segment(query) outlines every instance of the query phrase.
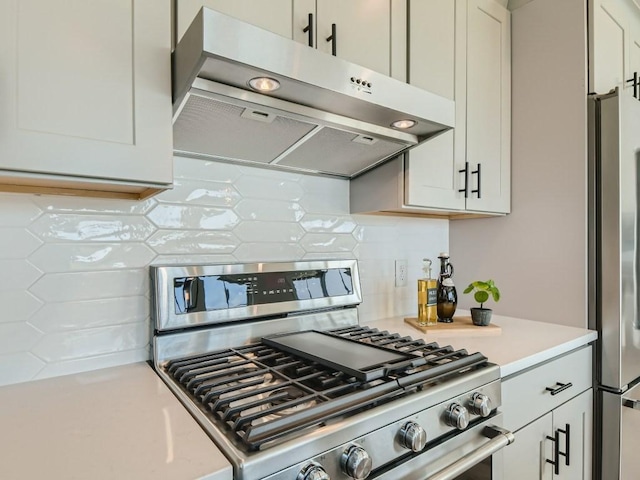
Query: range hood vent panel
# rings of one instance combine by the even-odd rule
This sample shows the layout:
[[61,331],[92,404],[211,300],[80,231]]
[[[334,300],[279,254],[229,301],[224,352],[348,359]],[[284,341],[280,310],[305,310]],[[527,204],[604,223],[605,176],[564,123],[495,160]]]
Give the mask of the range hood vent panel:
[[297,168],[311,168],[321,173],[337,174],[341,176],[352,177],[386,159],[395,156],[406,148],[403,144],[380,139],[369,145],[358,141],[359,135],[326,127],[319,132],[282,159],[277,164]]
[[[202,8],[173,53],[174,129],[174,148],[177,154],[274,165],[284,168],[343,176],[350,178],[454,126],[454,102],[357,65],[353,64],[207,8]],[[248,85],[248,80],[260,76],[272,77],[280,82],[281,88],[267,95],[254,92]],[[390,124],[397,120],[414,120],[417,125],[405,130],[393,129]],[[247,108],[258,110],[258,116],[244,113]],[[205,105],[210,105],[214,109],[206,113]],[[372,86],[362,86],[362,79]],[[266,121],[254,120],[261,117]]]
[[[180,151],[203,155],[215,151],[215,156],[229,160],[235,159],[260,163],[269,163],[275,160],[289,148],[314,129],[315,125],[277,115],[269,123],[242,116],[251,108],[231,104],[191,93],[186,100],[181,113],[174,124],[174,148]],[[272,114],[265,109],[261,109],[267,114]]]

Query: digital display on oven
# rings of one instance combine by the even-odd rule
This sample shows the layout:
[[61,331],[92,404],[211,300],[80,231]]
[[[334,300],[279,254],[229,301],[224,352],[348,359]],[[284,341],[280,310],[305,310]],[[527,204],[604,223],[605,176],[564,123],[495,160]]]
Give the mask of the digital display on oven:
[[244,307],[255,305],[333,297],[353,294],[353,282],[350,268],[336,268],[301,271],[267,272],[175,278],[174,285],[175,310],[178,314]]

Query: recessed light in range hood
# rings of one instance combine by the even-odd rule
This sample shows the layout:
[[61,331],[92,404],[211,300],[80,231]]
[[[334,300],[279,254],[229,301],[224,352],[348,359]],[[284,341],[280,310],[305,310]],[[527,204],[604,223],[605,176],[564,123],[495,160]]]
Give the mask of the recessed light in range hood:
[[[174,126],[174,149],[177,155],[210,158],[348,177],[353,177],[452,127],[454,123],[454,102],[357,65],[353,64],[204,7],[196,17],[175,50],[173,58]],[[250,86],[250,81],[263,76],[279,86],[268,93],[259,93]]]

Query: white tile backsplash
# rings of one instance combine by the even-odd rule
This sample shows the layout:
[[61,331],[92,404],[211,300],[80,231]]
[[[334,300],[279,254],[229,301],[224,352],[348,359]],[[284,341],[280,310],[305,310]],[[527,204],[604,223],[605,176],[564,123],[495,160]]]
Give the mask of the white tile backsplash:
[[[26,381],[149,359],[150,324],[148,265],[153,264],[250,262],[328,258],[358,258],[364,299],[359,308],[361,322],[415,312],[415,281],[421,274],[421,259],[448,250],[448,220],[387,216],[349,215],[349,181],[184,158],[175,158],[175,188],[144,201],[10,194],[0,194],[0,271],[0,303],[4,306],[0,324],[0,385]],[[408,287],[395,288],[394,267],[396,258],[409,261]]]

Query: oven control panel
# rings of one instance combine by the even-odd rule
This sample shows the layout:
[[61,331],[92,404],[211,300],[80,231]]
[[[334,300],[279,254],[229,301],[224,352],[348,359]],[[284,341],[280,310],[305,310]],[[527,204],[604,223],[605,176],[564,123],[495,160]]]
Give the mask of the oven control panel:
[[353,294],[353,282],[350,268],[330,268],[299,271],[261,272],[234,274],[193,276],[174,278],[175,314],[182,314],[235,308],[284,302],[345,296]]
[[[497,380],[474,390],[450,398],[430,407],[366,433],[323,453],[266,478],[271,480],[329,478],[333,480],[365,479],[370,476],[374,477],[396,467],[400,462],[407,462],[421,455],[428,455],[431,450],[446,450],[446,443],[459,443],[458,437],[463,438],[467,431],[481,432],[483,423],[490,424],[493,418],[497,418],[497,407],[501,404],[500,381]],[[401,401],[408,404],[400,406],[397,402],[377,407],[376,410],[388,408],[387,414],[408,409],[415,405],[420,405],[420,394],[416,393]],[[490,440],[475,432],[472,436],[476,443]],[[363,425],[372,424],[372,419],[367,420],[367,411],[361,414]]]

